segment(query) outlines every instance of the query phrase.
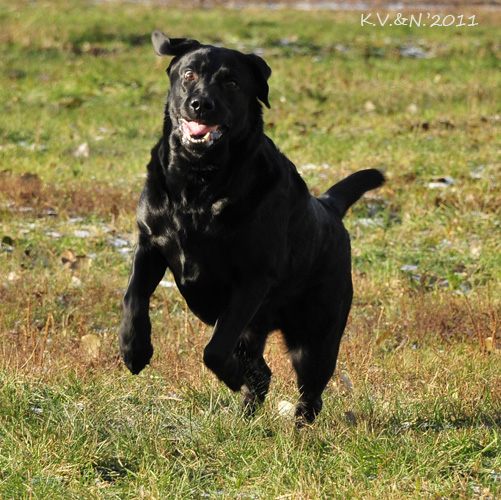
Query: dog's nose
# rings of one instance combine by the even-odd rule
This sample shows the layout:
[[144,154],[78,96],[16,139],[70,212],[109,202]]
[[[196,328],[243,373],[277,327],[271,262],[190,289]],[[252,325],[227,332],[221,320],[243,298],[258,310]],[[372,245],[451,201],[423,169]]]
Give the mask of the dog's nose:
[[207,112],[213,111],[215,108],[215,104],[213,99],[207,96],[202,96],[200,95],[193,98],[190,103],[192,108],[196,113],[201,114]]

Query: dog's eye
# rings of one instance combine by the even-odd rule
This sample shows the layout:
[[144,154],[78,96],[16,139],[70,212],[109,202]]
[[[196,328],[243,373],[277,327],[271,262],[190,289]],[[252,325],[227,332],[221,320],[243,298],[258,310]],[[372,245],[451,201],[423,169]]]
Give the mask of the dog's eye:
[[190,70],[186,70],[184,73],[184,76],[185,80],[191,81],[195,80],[196,76],[194,72]]
[[226,88],[232,89],[236,89],[240,86],[238,86],[238,82],[235,80],[227,80],[225,83]]

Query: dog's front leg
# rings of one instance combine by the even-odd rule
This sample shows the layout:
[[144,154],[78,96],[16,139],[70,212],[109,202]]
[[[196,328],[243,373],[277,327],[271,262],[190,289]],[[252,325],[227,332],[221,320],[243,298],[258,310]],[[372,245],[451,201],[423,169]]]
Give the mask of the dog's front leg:
[[237,289],[233,291],[227,306],[217,320],[212,337],[204,351],[204,362],[209,369],[233,391],[239,391],[245,381],[245,366],[239,358],[234,354],[239,338],[258,310],[268,289],[264,287],[259,289]]
[[157,248],[139,243],[135,251],[130,278],[123,302],[123,313],[119,333],[120,353],[125,364],[133,374],[139,373],[148,363],[153,353],[153,348],[151,342],[151,325],[149,317],[149,306],[150,298],[165,272],[167,267],[166,260]]

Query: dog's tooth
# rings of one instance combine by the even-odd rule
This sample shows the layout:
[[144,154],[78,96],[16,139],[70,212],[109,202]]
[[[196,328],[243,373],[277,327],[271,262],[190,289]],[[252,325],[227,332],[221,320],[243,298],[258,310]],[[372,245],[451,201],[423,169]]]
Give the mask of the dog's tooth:
[[186,144],[205,144],[209,147],[213,145],[215,141],[219,139],[223,135],[218,129],[206,132],[206,134],[202,137],[197,139],[191,135],[189,129],[184,126],[185,121],[184,120],[179,123],[179,129],[181,133],[182,138],[182,142]]

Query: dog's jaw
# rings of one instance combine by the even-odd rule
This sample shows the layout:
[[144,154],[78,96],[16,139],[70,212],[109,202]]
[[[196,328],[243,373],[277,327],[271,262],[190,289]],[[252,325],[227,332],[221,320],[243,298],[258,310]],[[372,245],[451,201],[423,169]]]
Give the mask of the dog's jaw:
[[181,141],[184,147],[188,149],[195,149],[198,151],[202,151],[211,147],[224,135],[225,127],[221,125],[211,125],[211,126],[195,121],[188,121],[182,118],[178,118],[179,128],[179,132],[181,136]]

